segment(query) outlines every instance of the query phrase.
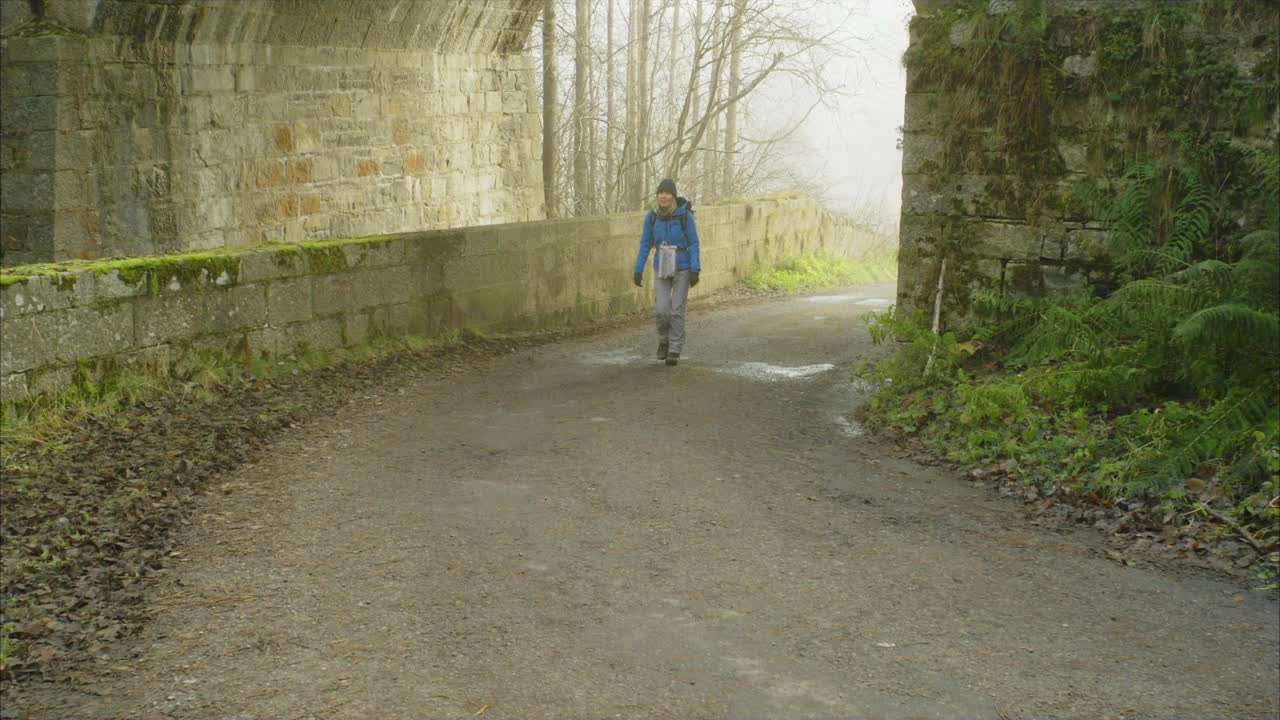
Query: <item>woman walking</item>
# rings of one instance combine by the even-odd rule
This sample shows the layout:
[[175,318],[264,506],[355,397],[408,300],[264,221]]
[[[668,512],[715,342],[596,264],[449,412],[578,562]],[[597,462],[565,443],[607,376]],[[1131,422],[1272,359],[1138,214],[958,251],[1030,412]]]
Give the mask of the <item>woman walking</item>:
[[699,283],[700,265],[698,236],[691,206],[685,198],[678,196],[675,182],[671,179],[663,179],[657,188],[656,207],[646,215],[633,277],[636,286],[643,286],[643,272],[650,250],[654,250],[655,290],[655,314],[659,341],[657,357],[669,366],[676,366],[685,341],[685,320],[688,290]]

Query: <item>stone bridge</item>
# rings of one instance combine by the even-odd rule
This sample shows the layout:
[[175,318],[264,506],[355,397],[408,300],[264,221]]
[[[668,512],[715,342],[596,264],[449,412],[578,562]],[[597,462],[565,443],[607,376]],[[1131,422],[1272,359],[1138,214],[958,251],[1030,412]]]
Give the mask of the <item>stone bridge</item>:
[[[1,378],[6,401],[60,390],[88,373],[92,377],[133,365],[172,367],[190,352],[256,356],[357,345],[382,335],[435,334],[449,329],[514,330],[596,320],[639,309],[649,301],[629,280],[640,214],[544,221],[539,127],[531,58],[524,47],[541,3],[534,0],[69,0],[58,2],[0,0],[3,41],[3,257]],[[698,294],[729,287],[749,273],[802,251],[859,256],[885,243],[803,198],[787,196],[698,211],[706,269]],[[42,261],[77,261],[52,268],[12,268]]]
[[542,219],[539,138],[531,59],[524,49],[541,3],[525,0],[0,0],[0,31],[3,35],[2,126],[3,205],[0,209],[5,266],[51,260],[140,255]]
[[[168,356],[194,347],[253,354],[361,343],[373,335],[457,327],[518,328],[566,319],[589,319],[637,308],[644,300],[628,283],[626,260],[638,215],[525,224],[544,219],[534,78],[526,44],[540,3],[530,0],[1,0],[0,234],[6,267],[40,261],[179,254],[177,258],[4,278],[4,385],[14,393],[57,388],[84,359]],[[1114,191],[1130,162],[1174,153],[1177,136],[1205,143],[1221,181],[1247,173],[1249,153],[1274,151],[1280,131],[1277,52],[1280,19],[1265,0],[1154,5],[1138,0],[1079,0],[1033,3],[918,0],[907,65],[898,305],[902,312],[930,310],[941,293],[945,320],[960,324],[978,290],[1014,297],[1113,282],[1106,230],[1091,196]],[[801,198],[702,210],[711,270],[701,290],[725,287],[755,269],[801,250],[865,254],[875,240]],[[1235,224],[1214,226],[1225,239],[1256,221],[1243,197],[1227,196],[1217,214]],[[1184,88],[1134,86],[1154,41],[1160,48],[1157,77],[1187,78]],[[1153,109],[1152,96],[1186,100]]]

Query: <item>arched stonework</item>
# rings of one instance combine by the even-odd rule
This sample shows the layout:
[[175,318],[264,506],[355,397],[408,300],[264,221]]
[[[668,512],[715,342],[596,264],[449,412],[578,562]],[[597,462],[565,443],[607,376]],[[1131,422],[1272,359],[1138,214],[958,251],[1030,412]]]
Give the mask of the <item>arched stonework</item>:
[[534,0],[60,0],[56,1],[0,0],[0,31],[3,35],[3,122],[0,127],[4,264],[212,248],[540,219],[543,213],[532,62],[524,48],[540,4]]

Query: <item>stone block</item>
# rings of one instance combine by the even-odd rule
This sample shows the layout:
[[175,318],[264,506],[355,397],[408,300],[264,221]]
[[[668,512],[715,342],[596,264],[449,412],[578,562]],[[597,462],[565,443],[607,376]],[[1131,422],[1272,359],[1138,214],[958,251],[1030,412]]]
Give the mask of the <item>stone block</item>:
[[529,253],[522,251],[512,251],[499,254],[455,258],[447,261],[444,267],[444,281],[446,286],[454,290],[477,288],[495,284],[515,282],[526,283],[531,276],[531,265]]
[[426,322],[417,304],[409,302],[387,307],[387,333],[393,335],[416,334],[424,332],[426,326]]
[[3,207],[6,212],[21,211],[48,210],[54,206],[54,177],[52,173],[34,172],[10,172],[0,175],[0,196],[3,202]]
[[134,301],[136,342],[141,346],[146,346],[187,341],[199,334],[196,327],[197,318],[204,310],[204,299],[199,292],[185,292],[153,296],[143,296]]
[[379,292],[379,305],[395,305],[409,302],[413,298],[414,292],[415,275],[411,267],[402,264],[397,266],[384,268],[369,273],[371,279],[376,281]]
[[908,133],[904,144],[902,164],[902,171],[904,175],[918,174],[936,172],[942,168],[945,146],[942,138],[931,134],[915,133]]
[[235,78],[230,65],[222,65],[216,66],[186,66],[180,72],[180,84],[181,92],[185,95],[196,95],[234,92],[236,85]]
[[146,280],[132,283],[126,282],[120,278],[118,270],[104,273],[99,273],[95,271],[90,271],[83,274],[93,276],[93,292],[96,300],[107,301],[137,297],[148,292]]
[[972,224],[974,233],[971,251],[981,257],[1011,259],[1038,260],[1041,256],[1043,232],[1039,228],[1022,223],[1008,222],[977,222]]
[[265,325],[267,321],[266,295],[263,286],[255,285],[237,285],[218,290],[210,290],[205,293],[202,312],[194,318],[193,329],[197,335],[224,334],[256,328]]
[[74,384],[76,380],[76,368],[72,366],[63,366],[45,368],[27,373],[27,390],[29,397],[51,396],[56,395]]
[[407,242],[404,237],[395,237],[384,241],[365,244],[364,265],[369,268],[386,268],[405,264],[407,256],[406,250]]
[[0,375],[7,375],[49,365],[55,362],[57,322],[53,313],[42,315],[31,315],[23,317],[6,317],[0,321],[0,363]]
[[369,315],[365,313],[350,313],[343,318],[343,341],[345,346],[352,346],[360,344],[371,339],[372,324]]
[[312,303],[312,279],[308,277],[293,279],[279,279],[267,284],[267,323],[274,326],[279,326],[295,322],[309,320],[313,318]]
[[277,343],[277,352],[284,353],[305,350],[325,351],[343,347],[343,322],[341,318],[327,318],[289,325],[279,331]]
[[79,286],[82,280],[91,285],[93,281],[92,277],[86,278],[90,273],[72,273],[68,272],[50,276],[30,276],[25,283],[17,283],[6,286],[0,294],[0,318],[11,318],[57,310],[61,310],[91,302],[93,297],[92,287],[81,289]]
[[133,306],[126,304],[101,308],[75,308],[19,318],[12,324],[6,319],[3,326],[4,348],[0,355],[5,371],[24,370],[57,363],[73,363],[79,359],[124,352],[133,346]]
[[9,403],[26,401],[28,398],[27,373],[17,372],[0,375],[0,402]]
[[476,289],[456,290],[452,293],[455,318],[462,326],[479,328],[494,327],[512,327],[521,317],[531,313],[535,307],[530,287],[525,283],[508,282]]
[[366,272],[345,272],[318,276],[313,279],[314,284],[313,305],[315,316],[322,317],[357,311],[378,305],[380,293],[375,281],[376,277]]

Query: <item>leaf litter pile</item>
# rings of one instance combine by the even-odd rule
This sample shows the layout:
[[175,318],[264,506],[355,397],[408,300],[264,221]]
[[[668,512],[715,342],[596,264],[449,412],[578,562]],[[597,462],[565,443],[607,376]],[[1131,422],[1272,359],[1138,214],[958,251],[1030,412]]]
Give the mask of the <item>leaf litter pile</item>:
[[560,336],[545,334],[520,337],[490,338],[465,336],[457,343],[424,351],[400,350],[382,357],[267,379],[251,379],[226,384],[200,399],[170,395],[134,404],[109,415],[78,417],[57,438],[43,438],[7,448],[0,457],[1,538],[0,675],[8,691],[28,680],[55,681],[80,675],[110,662],[113,642],[138,630],[148,616],[145,591],[181,554],[176,548],[176,531],[186,524],[200,496],[216,492],[215,479],[261,452],[279,430],[336,408],[374,387],[424,374],[458,371],[476,360],[551,342]]

